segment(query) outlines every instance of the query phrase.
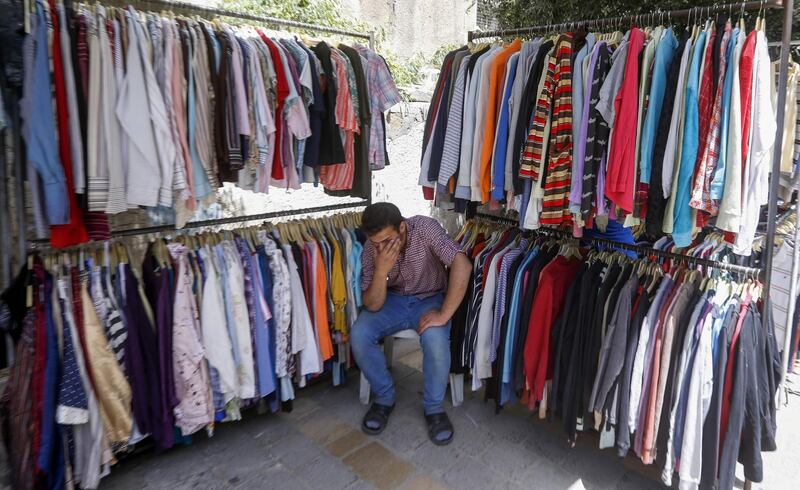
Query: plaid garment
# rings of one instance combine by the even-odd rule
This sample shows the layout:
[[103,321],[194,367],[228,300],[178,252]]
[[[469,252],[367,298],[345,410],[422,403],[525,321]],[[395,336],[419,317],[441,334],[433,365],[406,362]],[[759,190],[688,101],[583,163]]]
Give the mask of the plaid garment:
[[532,125],[523,148],[520,166],[520,177],[537,181],[540,175],[546,151],[544,132],[551,115],[551,111],[553,95],[553,82],[556,66],[556,54],[555,47],[553,53],[547,57],[547,69],[542,92],[537,101],[532,118]]
[[712,55],[714,40],[717,33],[712,29],[708,34],[704,55],[703,70],[700,76],[700,89],[698,97],[699,121],[698,125],[699,135],[699,144],[696,162],[695,163],[694,176],[698,173],[708,146],[711,127],[711,120],[714,104],[714,99],[713,78],[716,74],[712,75],[713,69]]
[[357,44],[353,46],[363,58],[366,69],[370,110],[371,116],[369,142],[369,161],[371,169],[378,170],[386,167],[386,151],[385,128],[383,118],[383,113],[402,100],[385,60],[380,55],[365,47]]
[[572,34],[568,33],[561,36],[556,44],[556,66],[553,75],[553,107],[548,149],[548,161],[547,174],[543,185],[544,193],[543,207],[540,219],[541,224],[559,225],[572,223],[572,216],[569,210],[569,195],[571,183],[572,151],[572,70],[571,62],[572,54]]
[[[712,215],[717,215],[719,207],[719,203],[710,198],[710,187],[719,158],[720,144],[720,134],[722,114],[722,93],[724,89],[724,79],[726,68],[726,50],[731,33],[731,25],[729,21],[725,27],[720,50],[719,72],[717,76],[717,89],[714,98],[713,107],[711,115],[710,126],[705,148],[695,174],[690,203],[691,207]],[[701,220],[701,213],[698,213],[698,220]]]
[[[447,271],[460,249],[458,245],[435,219],[423,216],[413,216],[405,220],[407,227],[407,237],[405,249],[401,251],[400,256],[390,271],[387,278],[377,278],[377,280],[388,280],[388,289],[395,293],[408,296],[429,297],[444,291],[447,285]],[[368,239],[362,252],[361,290],[367,290],[374,279],[376,249]]]

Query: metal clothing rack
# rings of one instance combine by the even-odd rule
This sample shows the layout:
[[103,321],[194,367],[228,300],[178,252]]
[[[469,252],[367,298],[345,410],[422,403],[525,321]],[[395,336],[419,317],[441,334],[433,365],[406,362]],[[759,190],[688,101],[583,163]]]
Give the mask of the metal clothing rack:
[[[165,0],[103,0],[109,4],[133,5],[145,10],[154,10],[163,9],[194,14],[211,18],[216,17],[226,17],[240,19],[266,25],[291,27],[321,33],[333,34],[368,40],[369,49],[374,49],[375,39],[375,31],[361,32],[271,17],[255,15],[218,8],[201,6],[181,1]],[[331,205],[312,207],[217,219],[189,222],[180,230],[217,226],[227,224],[262,220],[274,218],[361,207],[371,204],[372,200],[371,194],[367,199]],[[132,236],[171,231],[178,231],[173,224],[133,228],[128,228],[111,232],[112,237]],[[27,250],[48,248],[49,239],[28,240]]]
[[[762,270],[758,268],[706,259],[657,249],[650,247],[629,244],[598,237],[573,237],[577,240],[597,244],[609,245],[613,247],[635,252],[641,255],[657,256],[662,258],[684,262],[693,265],[698,265],[720,269],[752,277],[757,277],[761,274]],[[517,219],[505,217],[484,213],[477,213],[476,218],[508,224],[515,226],[519,224]],[[536,230],[524,230],[529,232],[573,238],[570,232],[566,230],[551,228],[540,228]]]
[[[596,29],[606,26],[615,26],[627,23],[634,25],[642,23],[682,18],[688,19],[716,13],[747,11],[766,9],[777,9],[785,7],[783,0],[765,0],[761,1],[750,1],[694,7],[687,9],[664,11],[660,10],[647,13],[634,14],[612,17],[587,19],[551,24],[547,24],[499,30],[479,31],[468,31],[468,41],[473,42],[477,39],[483,39],[514,36],[530,35],[536,33],[556,31],[574,28],[578,26],[583,26]],[[788,2],[788,6],[791,11],[792,2]]]
[[[573,29],[579,26],[599,28],[627,23],[634,25],[668,19],[684,18],[689,20],[717,13],[727,13],[773,9],[783,9],[782,38],[780,44],[780,66],[778,84],[776,118],[776,142],[774,146],[771,173],[774,177],[780,175],[780,167],[784,126],[788,64],[792,47],[792,25],[794,0],[764,0],[693,7],[688,9],[665,11],[655,11],[650,13],[625,15],[616,17],[587,19],[554,24],[538,25],[509,29],[485,31],[469,31],[467,41],[472,42],[478,39],[486,39],[528,35]],[[765,244],[762,250],[763,255],[761,273],[764,286],[762,325],[766,329],[770,320],[772,271],[775,237],[779,178],[771,178],[769,184],[769,192],[767,214],[767,226]],[[787,372],[787,363],[783,363],[781,381],[783,387]],[[745,481],[745,490],[751,487],[751,481]],[[621,243],[614,246],[622,247]]]
[[[111,236],[115,238],[129,236],[135,236],[166,232],[179,232],[189,229],[205,228],[229,224],[265,220],[274,218],[345,209],[361,207],[369,204],[370,200],[361,200],[352,202],[322,206],[256,214],[188,222],[180,229],[176,229],[173,224],[151,226],[136,228],[128,228],[112,232]],[[35,250],[49,247],[49,239],[29,240],[29,250]]]
[[291,27],[322,33],[335,34],[368,40],[370,49],[374,49],[375,31],[363,32],[349,30],[326,26],[295,21],[272,17],[255,15],[246,13],[212,7],[206,7],[182,1],[166,0],[103,0],[107,3],[119,3],[123,5],[138,5],[151,11],[153,7],[176,11],[184,11],[196,15],[203,15],[209,17],[226,17],[252,21],[260,24]]
[[[793,2],[780,0],[763,0],[695,7],[688,9],[668,11],[658,11],[647,14],[635,14],[617,17],[582,20],[557,24],[538,25],[504,30],[480,31],[470,31],[467,38],[470,42],[481,39],[514,36],[572,28],[581,25],[592,27],[626,22],[637,23],[637,22],[664,19],[685,18],[689,19],[693,16],[710,15],[716,13],[773,9],[783,9],[783,23],[780,58],[780,64],[776,121],[776,142],[782,142],[785,112],[786,89],[792,30]],[[764,285],[764,307],[767,312],[770,305],[771,272],[775,239],[776,220],[779,179],[771,178],[770,183],[768,205],[766,243],[762,253],[764,253],[762,273]],[[778,143],[774,147],[771,175],[780,175],[780,165],[782,145]],[[762,315],[765,328],[769,319],[769,315]]]

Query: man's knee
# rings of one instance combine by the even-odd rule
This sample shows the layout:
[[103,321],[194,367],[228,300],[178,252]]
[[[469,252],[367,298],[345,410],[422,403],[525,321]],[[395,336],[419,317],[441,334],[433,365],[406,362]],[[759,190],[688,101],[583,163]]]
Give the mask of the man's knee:
[[357,350],[361,347],[377,343],[379,339],[376,336],[374,322],[375,316],[371,313],[367,311],[362,311],[358,316],[351,329],[350,338],[352,347]]
[[450,329],[446,327],[430,327],[423,332],[420,338],[424,353],[432,355],[436,358],[440,357],[449,356],[450,352]]

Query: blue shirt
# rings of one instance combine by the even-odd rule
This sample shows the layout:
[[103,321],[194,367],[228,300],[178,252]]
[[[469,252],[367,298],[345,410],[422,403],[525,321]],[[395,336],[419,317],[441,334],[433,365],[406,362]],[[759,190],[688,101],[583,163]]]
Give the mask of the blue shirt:
[[706,32],[701,32],[695,45],[687,83],[683,141],[674,205],[673,226],[673,239],[677,247],[686,247],[690,245],[693,226],[691,210],[689,206],[691,182],[697,156],[699,144],[699,112],[698,103],[700,71],[706,44]]
[[733,77],[739,75],[733,71],[733,60],[732,53],[735,47],[737,37],[740,31],[737,28],[733,30],[729,40],[726,52],[726,71],[722,97],[722,114],[720,130],[720,143],[718,161],[710,187],[710,198],[716,200],[721,200],[723,196],[727,156],[727,149],[728,131],[730,120],[730,102],[732,91],[732,87]]
[[508,138],[509,124],[509,105],[510,99],[519,59],[519,53],[514,53],[509,59],[505,87],[501,104],[501,108],[495,140],[495,145],[493,163],[493,176],[491,196],[494,200],[500,201],[504,199],[505,175],[505,164],[507,153],[507,146],[506,142]]
[[353,289],[356,306],[359,308],[363,305],[361,288],[357,286],[359,283],[361,275],[361,255],[364,248],[358,240],[356,233],[352,230],[348,230],[351,236],[353,244],[352,245],[352,251],[350,257],[350,261],[352,265],[353,272],[352,277],[352,283],[356,285]]
[[219,265],[218,270],[220,281],[222,285],[223,297],[227,327],[230,337],[231,343],[234,347],[232,350],[235,366],[239,367],[242,363],[240,352],[237,347],[239,344],[235,324],[233,312],[233,301],[229,288],[228,267],[227,262],[222,244],[218,244],[215,248]]
[[[275,376],[275,372],[272,366],[272,354],[269,347],[270,343],[270,334],[264,313],[261,307],[259,298],[255,298],[254,305],[254,317],[255,323],[254,327],[255,337],[255,355],[257,375],[257,390],[259,397],[264,397],[274,392],[276,388]],[[252,278],[254,282],[261,279],[260,283],[254,289],[254,293],[263,292],[263,278],[259,277],[263,273],[259,265],[252,255],[248,253],[246,258],[248,259],[250,271],[258,276]]]
[[[24,98],[21,102],[22,114],[24,121],[23,132],[27,145],[27,162],[34,167],[41,179],[47,219],[50,225],[65,224],[70,223],[67,189],[63,167],[58,153],[54,111],[52,102],[51,81],[49,63],[47,23],[42,5],[37,1],[37,12],[32,33],[35,45],[32,61],[26,60],[25,66],[32,71],[26,76],[24,86]],[[30,50],[26,50],[26,59],[30,54]]]
[[[193,191],[196,199],[201,199],[209,195],[214,192],[210,185],[209,179],[203,166],[198,151],[196,141],[196,129],[197,121],[195,100],[194,75],[194,70],[188,70],[187,91],[187,101],[186,101],[188,121],[188,138],[192,162],[194,182],[194,187]],[[189,60],[193,57],[191,43],[186,43]]]
[[[504,347],[504,352],[501,381],[502,381],[501,389],[500,404],[503,405],[512,400],[514,390],[512,389],[513,359],[514,344],[516,339],[516,332],[518,328],[521,297],[523,293],[523,282],[525,275],[539,251],[538,246],[528,252],[523,260],[514,279],[510,310]],[[528,326],[523,326],[520,328],[525,328]],[[517,346],[518,349],[523,346]]]
[[[609,220],[605,232],[598,230],[596,220],[591,228],[585,228],[585,236],[592,238],[599,238],[611,240],[615,242],[624,244],[635,245],[635,241],[632,233],[631,228],[625,227],[616,220]],[[610,245],[598,244],[600,250],[607,248],[618,251],[635,259],[637,256],[635,252]]]
[[678,45],[678,42],[673,33],[672,28],[668,28],[656,49],[656,54],[653,66],[651,88],[645,121],[642,132],[640,158],[640,182],[649,183],[651,173],[654,148],[659,118],[661,114],[668,72]]

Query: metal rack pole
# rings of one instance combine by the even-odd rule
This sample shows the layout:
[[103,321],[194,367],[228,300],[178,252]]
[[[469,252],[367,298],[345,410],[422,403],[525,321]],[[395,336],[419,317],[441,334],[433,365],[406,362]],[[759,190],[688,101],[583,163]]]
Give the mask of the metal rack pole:
[[[469,31],[467,40],[471,42],[477,39],[522,35],[562,28],[573,25],[581,25],[598,26],[605,23],[615,24],[629,21],[666,16],[670,18],[686,18],[690,16],[742,10],[749,11],[764,9],[773,9],[785,7],[783,0],[767,0],[763,1],[752,1],[704,6],[699,6],[687,9],[667,11],[661,11],[604,18],[597,18],[551,24],[539,25],[499,30],[483,31]],[[790,5],[793,2],[786,2]]]
[[[596,237],[583,237],[574,239],[587,242],[606,245],[635,252],[644,255],[653,255],[672,260],[676,260],[732,272],[753,276],[757,276],[761,271],[759,268],[749,267],[729,263],[694,257],[682,254],[675,253],[642,246],[623,243],[608,239]],[[518,220],[512,218],[502,217],[478,212],[477,217],[499,222],[507,223],[514,226],[518,225]],[[537,230],[529,230],[535,233],[539,233],[551,235],[558,235],[564,237],[573,238],[570,232],[564,230],[549,228],[541,228]]]
[[[361,207],[368,205],[369,200],[361,200],[353,202],[315,207],[271,212],[259,214],[189,222],[181,229],[176,229],[173,224],[152,226],[139,228],[130,228],[112,232],[111,236],[115,238],[120,237],[142,235],[171,231],[179,232],[184,230],[217,226],[228,224],[252,221],[258,221],[280,217],[293,216],[297,215]],[[44,248],[48,247],[49,239],[30,240],[30,249]]]
[[243,19],[266,24],[284,26],[298,28],[318,32],[322,32],[360,38],[367,40],[373,39],[373,34],[307,23],[272,17],[255,15],[212,7],[206,7],[181,1],[167,0],[118,0],[123,4],[139,4],[144,6],[153,5],[170,10],[181,10],[197,14],[204,14],[210,16],[217,16]]
[[[358,38],[367,40],[370,49],[375,50],[375,30],[367,33],[265,16],[255,15],[212,7],[206,7],[181,1],[169,0],[103,0],[107,3],[124,5],[133,4],[139,5],[146,9],[156,6],[165,9],[176,11],[184,11],[200,15],[236,18],[271,25],[291,27]],[[188,229],[215,226],[226,224],[260,220],[282,217],[367,206],[372,202],[371,191],[370,196],[365,200],[339,204],[266,213],[261,214],[199,221],[187,223],[182,229]],[[170,231],[180,231],[175,229],[174,224],[118,230],[111,233],[112,237],[131,236]],[[49,239],[28,240],[26,248],[29,250],[47,248]]]
[[[768,327],[771,314],[771,300],[770,296],[772,279],[772,267],[774,251],[778,194],[779,188],[780,164],[781,165],[788,72],[788,67],[790,52],[794,1],[789,1],[784,5],[779,77],[778,82],[776,122],[776,136],[774,145],[767,212],[767,230],[762,262],[764,269],[764,297],[762,321],[764,329]],[[786,366],[781,366],[782,372],[781,381],[786,377]]]
[[[786,327],[781,358],[782,376],[779,383],[777,408],[788,402],[788,398],[785,386],[786,376],[789,367],[792,337],[792,331],[794,328],[794,317],[798,284],[798,268],[800,268],[800,235],[800,227],[797,220],[795,226],[793,250],[793,256],[790,280],[789,303],[787,309],[787,316]],[[794,211],[796,218],[800,219],[800,203],[797,204]]]

